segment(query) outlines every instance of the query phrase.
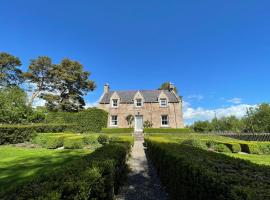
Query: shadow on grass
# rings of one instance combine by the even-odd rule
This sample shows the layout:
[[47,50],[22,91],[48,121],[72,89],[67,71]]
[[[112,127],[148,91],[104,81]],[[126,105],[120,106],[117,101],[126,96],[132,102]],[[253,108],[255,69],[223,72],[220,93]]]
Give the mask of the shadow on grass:
[[43,155],[39,157],[35,156],[31,157],[18,159],[10,162],[14,162],[13,163],[0,167],[0,197],[13,191],[22,184],[35,179],[45,174],[49,174],[60,168],[64,165],[70,162],[80,158],[86,154],[81,151],[62,150],[60,151],[56,150],[52,150],[53,152],[49,154]]

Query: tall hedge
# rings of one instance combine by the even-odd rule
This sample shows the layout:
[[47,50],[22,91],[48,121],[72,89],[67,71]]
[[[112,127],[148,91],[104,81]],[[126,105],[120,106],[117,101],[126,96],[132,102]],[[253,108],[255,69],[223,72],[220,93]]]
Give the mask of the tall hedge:
[[144,128],[144,133],[191,133],[192,131],[191,129],[187,128]]
[[49,123],[71,123],[76,125],[76,130],[80,132],[100,132],[102,128],[107,126],[108,114],[106,111],[96,108],[88,108],[87,110],[81,111],[77,113],[65,112],[53,112],[49,113],[46,117],[46,122]]

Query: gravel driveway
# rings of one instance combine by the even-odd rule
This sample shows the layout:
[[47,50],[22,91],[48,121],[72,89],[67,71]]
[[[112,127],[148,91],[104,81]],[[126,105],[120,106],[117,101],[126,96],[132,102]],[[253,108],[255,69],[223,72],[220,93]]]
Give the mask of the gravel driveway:
[[121,189],[120,194],[115,198],[118,200],[168,200],[167,195],[164,190],[157,176],[154,168],[152,164],[147,160],[144,149],[143,144],[144,141],[142,137],[136,138],[135,142],[131,152],[131,157],[128,162],[129,168],[130,168],[130,172],[128,176],[127,184]]

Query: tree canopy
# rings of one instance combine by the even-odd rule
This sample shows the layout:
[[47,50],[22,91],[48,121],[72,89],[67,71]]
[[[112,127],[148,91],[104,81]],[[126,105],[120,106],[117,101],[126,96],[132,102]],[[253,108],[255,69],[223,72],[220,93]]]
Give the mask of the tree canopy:
[[[157,89],[162,90],[170,90],[170,82],[165,82],[163,83],[162,83],[160,87]],[[174,92],[177,93],[178,93],[178,91],[176,87],[174,85]]]
[[23,77],[21,69],[18,68],[21,66],[21,62],[19,58],[14,56],[7,53],[2,52],[1,54],[0,52],[0,87],[7,87],[11,86],[18,85],[23,82]]

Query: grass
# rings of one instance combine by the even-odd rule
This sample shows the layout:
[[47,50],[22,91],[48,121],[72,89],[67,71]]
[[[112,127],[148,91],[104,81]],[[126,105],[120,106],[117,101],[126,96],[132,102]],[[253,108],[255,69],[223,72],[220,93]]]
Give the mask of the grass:
[[53,150],[38,148],[33,149],[29,148],[16,147],[10,146],[0,146],[0,194],[4,191],[6,192],[19,185],[32,180],[37,176],[41,175],[45,173],[49,173],[59,168],[64,164],[75,159],[77,159],[86,154],[92,152],[88,150]]
[[228,156],[229,156],[242,159],[247,160],[248,160],[253,163],[261,165],[266,165],[270,166],[270,155],[264,155],[248,154],[242,154],[236,153],[238,154],[228,153],[224,153]]

